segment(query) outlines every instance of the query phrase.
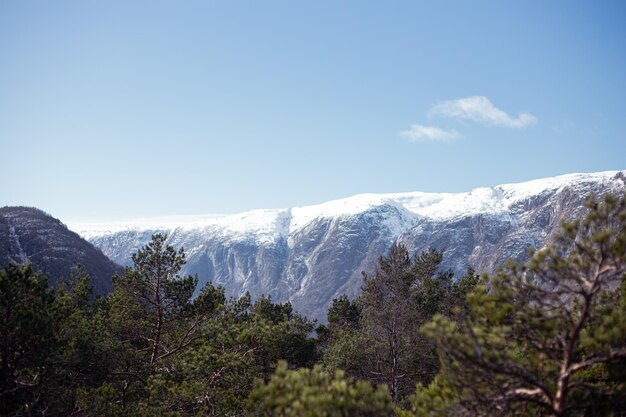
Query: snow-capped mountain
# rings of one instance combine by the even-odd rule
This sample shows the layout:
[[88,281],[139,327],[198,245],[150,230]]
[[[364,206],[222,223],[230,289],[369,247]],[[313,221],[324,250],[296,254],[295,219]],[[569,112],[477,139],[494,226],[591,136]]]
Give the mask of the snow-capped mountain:
[[231,295],[240,295],[249,290],[253,296],[269,293],[275,301],[291,301],[296,309],[306,315],[324,320],[327,309],[333,298],[345,293],[355,297],[362,283],[361,271],[372,272],[379,256],[385,253],[394,241],[401,241],[414,253],[433,246],[439,249],[445,248],[444,266],[462,275],[470,264],[479,272],[490,272],[510,258],[522,261],[526,259],[529,247],[541,247],[552,240],[562,219],[578,215],[582,212],[584,199],[591,193],[622,192],[626,189],[626,170],[590,174],[574,174],[520,183],[477,189],[464,193],[429,193],[365,194],[312,206],[283,209],[257,210],[230,216],[197,216],[193,218],[142,224],[69,225],[100,249],[113,261],[128,265],[132,253],[147,243],[154,232],[166,232],[172,245],[185,248],[188,260],[184,273],[199,274],[201,283],[209,281],[223,285]]

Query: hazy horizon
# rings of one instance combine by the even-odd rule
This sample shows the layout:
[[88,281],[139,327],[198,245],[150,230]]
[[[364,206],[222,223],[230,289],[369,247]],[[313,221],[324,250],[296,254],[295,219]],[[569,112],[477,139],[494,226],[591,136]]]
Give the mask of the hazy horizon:
[[[121,231],[131,228],[146,229],[152,229],[160,227],[167,228],[174,228],[184,226],[197,226],[201,224],[207,224],[213,220],[231,216],[236,216],[252,212],[281,210],[305,207],[311,207],[320,206],[337,201],[349,200],[368,195],[384,195],[395,196],[405,194],[423,194],[441,195],[470,194],[479,189],[507,186],[529,185],[535,182],[540,183],[546,178],[538,178],[516,183],[500,184],[493,186],[476,188],[455,193],[448,193],[422,192],[418,190],[394,193],[367,193],[347,196],[334,200],[323,201],[305,205],[301,204],[289,207],[259,207],[237,213],[211,213],[173,214],[138,217],[119,217],[115,218],[107,217],[72,217],[59,219],[70,229],[78,233],[82,232]],[[582,174],[615,174],[619,172],[626,172],[626,169],[597,172],[593,173],[573,173],[557,176],[557,178],[572,177]]]

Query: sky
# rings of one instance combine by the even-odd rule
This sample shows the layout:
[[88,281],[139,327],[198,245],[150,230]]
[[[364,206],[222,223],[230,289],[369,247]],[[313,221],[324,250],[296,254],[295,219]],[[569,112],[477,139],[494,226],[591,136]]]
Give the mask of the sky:
[[307,205],[367,192],[462,192],[476,188],[570,173],[626,169],[626,2],[622,1],[223,1],[43,1],[3,0],[0,9],[0,205],[33,205],[63,220],[132,218],[169,215],[233,213],[260,208],[276,208]]

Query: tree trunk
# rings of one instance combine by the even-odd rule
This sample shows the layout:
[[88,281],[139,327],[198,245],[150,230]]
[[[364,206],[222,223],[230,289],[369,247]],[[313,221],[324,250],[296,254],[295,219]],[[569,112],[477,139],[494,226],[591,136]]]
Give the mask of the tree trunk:
[[150,362],[151,368],[151,373],[153,373],[156,361],[157,361],[158,353],[160,349],[160,339],[163,322],[163,311],[162,307],[160,294],[161,274],[161,268],[160,263],[157,267],[156,278],[155,301],[157,313],[157,319],[155,325],[155,333],[154,337]]

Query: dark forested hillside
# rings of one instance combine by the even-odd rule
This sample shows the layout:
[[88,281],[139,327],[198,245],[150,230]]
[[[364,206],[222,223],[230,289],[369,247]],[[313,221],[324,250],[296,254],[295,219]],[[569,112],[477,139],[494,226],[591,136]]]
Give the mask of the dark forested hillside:
[[111,280],[112,274],[123,271],[121,267],[110,260],[98,249],[75,233],[71,231],[57,219],[38,209],[29,207],[2,207],[0,211],[0,266],[4,267],[11,263],[21,264],[32,263],[34,269],[43,271],[49,278],[51,284],[55,284],[60,278],[68,278],[75,267],[80,264],[92,279],[95,293],[102,294],[110,292],[112,288]]

